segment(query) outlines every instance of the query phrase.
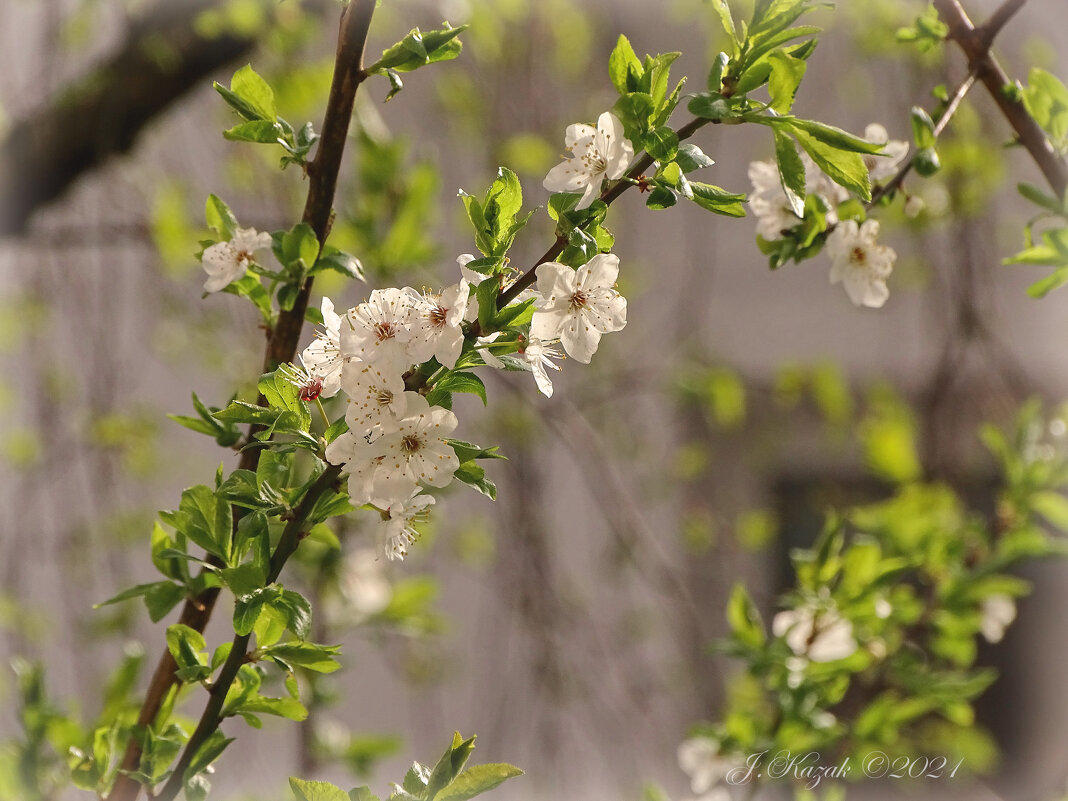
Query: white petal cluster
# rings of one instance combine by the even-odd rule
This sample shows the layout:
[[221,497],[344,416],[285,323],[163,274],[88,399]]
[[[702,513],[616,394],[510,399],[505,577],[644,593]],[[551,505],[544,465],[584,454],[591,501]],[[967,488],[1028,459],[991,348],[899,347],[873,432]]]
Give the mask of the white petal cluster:
[[615,180],[622,177],[634,156],[633,144],[624,137],[622,122],[610,112],[604,112],[599,117],[596,128],[583,124],[572,124],[566,129],[565,136],[566,160],[551,169],[542,184],[550,192],[584,193],[576,206],[577,209],[584,209],[590,206],[599,193],[603,179]]
[[554,262],[543,263],[537,267],[537,289],[539,298],[531,326],[531,336],[543,343],[559,339],[568,356],[587,365],[596,351],[602,334],[621,330],[626,324],[627,302],[614,287],[618,276],[619,260],[614,254],[597,254],[588,263],[576,269]]
[[873,144],[883,145],[883,155],[864,154],[863,159],[872,184],[879,184],[896,175],[909,151],[909,146],[907,142],[900,140],[890,140],[889,135],[885,127],[878,123],[871,123],[865,130],[864,139]]
[[682,742],[677,749],[677,756],[679,768],[690,777],[691,791],[698,796],[702,796],[714,788],[739,764],[738,760],[721,754],[719,743],[710,737],[693,737]]
[[244,276],[251,263],[255,261],[254,255],[257,251],[271,246],[272,240],[269,233],[259,233],[253,228],[239,229],[231,240],[216,243],[208,247],[202,255],[202,265],[208,276],[204,284],[204,292],[217,292]]
[[853,636],[852,622],[844,618],[833,608],[818,609],[810,605],[804,605],[796,609],[779,612],[773,619],[772,628],[774,636],[783,637],[794,654],[814,662],[828,662],[846,658],[854,653],[859,646]]
[[435,357],[446,367],[455,367],[463,342],[462,324],[468,307],[469,285],[463,280],[439,293],[419,292],[409,287],[373,290],[366,301],[338,315],[330,298],[322,300],[324,328],[302,354],[303,370],[290,367],[289,374],[310,384],[302,389],[302,398],[329,397],[341,391],[346,401],[345,416],[349,430],[327,446],[326,459],[347,469],[350,499],[354,505],[372,504],[382,512],[382,522],[379,528],[379,552],[391,559],[403,558],[417,534],[414,524],[423,519],[434,498],[420,493],[425,486],[442,487],[450,483],[458,466],[458,458],[446,439],[458,425],[454,413],[442,408],[431,408],[423,395],[405,390],[404,374],[413,366]]
[[1003,639],[1006,629],[1015,620],[1017,612],[1015,602],[1010,596],[1003,594],[994,594],[984,599],[981,605],[980,633],[990,643],[998,643]]
[[897,255],[890,247],[878,244],[879,221],[870,219],[860,224],[853,220],[847,220],[839,223],[829,236],[826,243],[826,250],[832,261],[830,283],[842,283],[850,299],[855,305],[876,308],[882,307],[890,295],[886,282],[892,271]]
[[[466,254],[456,259],[463,275],[457,283],[438,292],[407,287],[373,290],[365,301],[339,314],[329,298],[322,299],[323,328],[302,354],[303,369],[287,364],[282,368],[306,401],[342,394],[348,431],[334,439],[325,450],[328,462],[345,467],[351,503],[376,507],[382,516],[378,532],[379,555],[402,560],[418,536],[417,523],[425,519],[434,499],[423,491],[428,487],[443,487],[451,482],[460,462],[449,440],[459,421],[450,409],[431,407],[424,394],[406,388],[405,376],[414,374],[413,367],[435,360],[445,369],[456,368],[465,342],[464,325],[474,320],[471,288],[489,277],[467,267],[474,257]],[[479,338],[473,346],[487,366],[530,371],[540,392],[551,398],[553,391],[548,370],[560,370],[558,343],[574,359],[588,364],[603,334],[625,327],[627,302],[614,287],[618,273],[618,257],[601,253],[577,269],[553,262],[538,266],[536,289],[527,288],[512,301],[516,304],[533,301],[529,333],[495,332]]]

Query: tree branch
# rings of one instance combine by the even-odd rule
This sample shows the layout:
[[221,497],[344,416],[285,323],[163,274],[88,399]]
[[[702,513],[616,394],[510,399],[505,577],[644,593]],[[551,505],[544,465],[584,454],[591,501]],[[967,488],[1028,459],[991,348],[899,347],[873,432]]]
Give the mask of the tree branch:
[[1013,83],[990,52],[991,39],[1000,29],[1022,6],[1025,0],[1007,0],[995,13],[988,24],[976,29],[957,0],[933,0],[935,8],[949,29],[949,38],[955,40],[968,59],[970,67],[986,87],[1005,118],[1013,128],[1020,142],[1029,152],[1057,197],[1064,197],[1068,184],[1068,167],[1055,151],[1041,128],[1029,114],[1021,101],[1010,90]]
[[[228,657],[211,687],[208,702],[196,727],[164,788],[154,798],[160,801],[172,801],[183,788],[185,773],[200,748],[218,728],[222,720],[221,713],[229,690],[246,658],[251,634],[235,635]],[[330,465],[315,481],[296,508],[293,517],[287,524],[272,556],[270,573],[265,581],[268,585],[276,581],[289,557],[295,552],[304,534],[303,529],[308,517],[319,498],[336,484],[341,471],[339,466]]]
[[[375,0],[354,0],[342,11],[334,74],[326,112],[315,159],[308,165],[309,187],[303,218],[315,231],[321,247],[327,237],[340,166],[346,141],[356,91],[366,77],[362,67],[364,49],[375,4]],[[137,728],[128,743],[122,763],[123,770],[136,771],[140,763],[143,733],[154,721],[167,695],[177,682],[175,675],[177,666],[169,651],[165,650],[156,667],[139,714]],[[291,310],[281,312],[274,328],[269,332],[264,359],[264,370],[271,370],[279,363],[293,360],[297,349],[313,281],[310,277],[305,282]],[[185,602],[179,621],[202,633],[210,619],[220,588],[211,588]],[[142,785],[127,775],[120,773],[107,801],[135,801]],[[255,471],[261,451],[257,448],[242,452],[239,468]],[[240,513],[235,509],[234,527],[239,523]]]
[[[249,37],[229,33],[209,39],[194,31],[197,14],[218,4],[213,0],[190,0],[184,3],[160,2],[139,21],[118,53],[75,83],[64,88],[51,103],[15,125],[0,147],[0,236],[23,233],[33,212],[60,196],[77,178],[102,164],[111,156],[129,151],[147,124],[215,70],[247,53],[256,41]],[[168,59],[159,58],[160,42],[166,42]]]

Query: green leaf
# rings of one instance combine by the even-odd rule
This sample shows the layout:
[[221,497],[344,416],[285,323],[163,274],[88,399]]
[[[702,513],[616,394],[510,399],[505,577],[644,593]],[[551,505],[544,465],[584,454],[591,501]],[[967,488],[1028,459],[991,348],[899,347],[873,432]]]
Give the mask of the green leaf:
[[210,193],[206,202],[205,215],[207,225],[221,237],[226,240],[232,239],[236,232],[238,225],[235,217],[227,204],[215,195]]
[[446,28],[423,33],[417,28],[413,28],[404,39],[384,51],[380,59],[365,70],[369,73],[381,74],[391,69],[401,72],[411,71],[426,65],[455,58],[461,53],[462,45],[456,37],[466,29],[467,25],[454,28],[450,27],[445,22]]
[[277,120],[277,112],[273,90],[261,76],[254,71],[251,65],[246,65],[238,70],[233,76],[231,81],[230,90],[247,104],[256,114],[259,119],[273,122]]
[[782,115],[788,113],[793,104],[796,93],[806,70],[807,65],[805,61],[791,56],[783,50],[776,50],[767,55],[771,66],[768,89],[771,100],[771,108]]
[[837,150],[864,154],[877,155],[882,152],[884,144],[873,143],[833,126],[818,122],[790,117],[783,120],[796,131],[802,131],[810,137]]
[[251,563],[247,563],[234,568],[223,569],[220,574],[223,581],[230,589],[237,598],[244,598],[263,588],[266,581],[266,575],[260,566]]
[[652,130],[644,137],[643,142],[646,152],[654,159],[659,162],[669,162],[674,160],[679,150],[679,139],[674,130],[666,126],[662,126]]
[[449,372],[435,383],[434,390],[452,393],[457,392],[475,394],[487,405],[486,388],[481,379],[473,373],[465,372]]
[[1026,182],[1022,182],[1017,185],[1018,192],[1024,197],[1033,203],[1059,216],[1065,216],[1066,209],[1064,204],[1035,185]]
[[727,36],[732,48],[732,53],[736,58],[740,52],[739,41],[729,5],[727,0],[710,0],[710,5],[719,18],[722,27]]
[[450,783],[434,797],[434,801],[466,801],[495,788],[508,779],[523,775],[523,771],[516,767],[505,763],[491,763],[474,766],[463,771]]
[[463,462],[455,472],[454,478],[472,487],[488,497],[492,500],[496,500],[496,488],[492,481],[485,477],[485,470],[473,462]]
[[915,105],[911,110],[910,117],[914,141],[917,147],[921,149],[934,147],[936,143],[935,124],[925,109]]
[[794,133],[799,143],[822,171],[837,183],[867,201],[871,198],[869,175],[863,160],[859,153],[841,150],[809,135],[803,128],[795,128]]
[[734,587],[727,608],[727,620],[736,638],[745,645],[752,648],[760,648],[765,642],[767,637],[761,617],[743,583],[737,583]]
[[378,797],[373,794],[367,786],[361,786],[356,788],[355,788],[349,792],[349,798],[353,801],[379,801]]
[[637,83],[643,73],[643,68],[632,47],[627,37],[621,34],[609,58],[609,78],[621,96],[637,89]]
[[426,798],[430,801],[434,801],[439,792],[454,781],[466,763],[474,747],[475,737],[464,739],[456,732],[450,749],[444,753],[432,770],[426,784]]
[[284,590],[278,600],[272,603],[285,614],[289,628],[299,639],[305,639],[310,631],[312,611],[309,601],[302,594],[289,590]]
[[300,266],[309,271],[315,264],[319,256],[320,246],[313,229],[307,223],[299,223],[290,230],[284,233],[281,242],[281,262],[292,270],[295,276],[301,274]]
[[209,736],[194,755],[186,772],[187,778],[200,773],[210,766],[222,753],[235,738],[226,738],[222,732],[217,730]]
[[654,210],[660,210],[669,208],[677,204],[677,196],[675,192],[664,186],[658,185],[650,193],[646,200],[647,207]]
[[689,143],[685,143],[679,146],[679,151],[675,160],[679,166],[683,173],[689,173],[715,164],[715,162],[709,157],[696,145]]
[[238,598],[234,608],[233,621],[235,632],[239,635],[244,636],[250,634],[258,619],[265,604],[277,598],[280,594],[280,590],[276,587],[268,587]]
[[1050,292],[1063,286],[1068,283],[1068,266],[1059,269],[1045,278],[1040,280],[1029,286],[1027,291],[1030,296],[1036,298],[1042,298]]
[[254,120],[241,123],[223,132],[224,138],[231,141],[243,141],[268,144],[278,143],[281,135],[281,129],[277,123],[267,120]]
[[698,94],[691,98],[687,106],[688,110],[696,116],[704,119],[717,120],[727,119],[738,115],[728,100],[716,92],[707,92]]
[[795,214],[800,218],[804,217],[806,191],[806,178],[804,164],[791,137],[785,133],[776,128],[773,130],[776,158],[781,184]]
[[186,588],[170,582],[162,582],[153,586],[144,596],[144,603],[149,614],[150,620],[155,623],[163,619],[180,602],[186,597]]
[[339,669],[340,665],[334,657],[340,650],[340,646],[330,646],[301,642],[291,642],[279,645],[274,645],[265,650],[265,655],[273,658],[277,658],[290,665],[297,666],[320,673],[331,673]]
[[718,214],[734,217],[744,217],[746,213],[744,203],[746,198],[745,194],[735,194],[716,186],[704,183],[691,181],[689,184],[693,193],[693,201],[703,208]]
[[319,781],[308,781],[297,778],[291,776],[289,783],[297,801],[350,801],[350,796],[340,788],[327,782]]
[[204,637],[198,632],[184,624],[173,624],[166,630],[166,638],[168,649],[179,668],[179,677],[186,681],[193,681],[208,677],[212,671],[208,665],[207,654],[203,652],[206,647]]

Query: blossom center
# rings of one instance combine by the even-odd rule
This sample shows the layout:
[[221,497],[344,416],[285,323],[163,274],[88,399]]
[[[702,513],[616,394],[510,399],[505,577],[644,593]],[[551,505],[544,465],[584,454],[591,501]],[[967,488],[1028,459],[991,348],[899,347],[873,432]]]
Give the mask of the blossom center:
[[437,328],[445,328],[447,321],[448,310],[439,304],[433,307],[428,316],[430,323]]
[[375,324],[373,329],[377,340],[380,342],[396,337],[396,330],[394,324],[391,322],[380,322]]
[[589,296],[587,292],[583,290],[578,290],[570,297],[569,306],[572,311],[587,307],[589,300]]
[[422,446],[422,442],[417,436],[409,434],[404,437],[401,442],[401,449],[403,453],[410,455],[418,451]]
[[859,266],[863,266],[867,260],[866,250],[859,246],[855,246],[850,253],[850,259],[853,264]]
[[393,401],[394,397],[393,392],[387,389],[378,389],[375,397],[377,404],[381,407],[385,407],[390,405]]

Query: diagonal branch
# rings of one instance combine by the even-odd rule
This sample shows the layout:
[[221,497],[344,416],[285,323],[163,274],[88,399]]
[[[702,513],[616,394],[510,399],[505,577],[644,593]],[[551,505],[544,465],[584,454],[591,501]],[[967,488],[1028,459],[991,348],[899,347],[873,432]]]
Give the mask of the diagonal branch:
[[1020,142],[1029,152],[1057,197],[1064,197],[1068,184],[1068,167],[1051,145],[1044,132],[1012,91],[1012,82],[990,51],[992,38],[1011,17],[1021,8],[1026,0],[1007,0],[994,14],[986,25],[977,27],[971,22],[958,0],[933,0],[935,8],[949,29],[949,37],[959,45],[979,79],[986,87],[1005,118],[1013,128]]
[[[364,49],[376,0],[354,0],[342,11],[334,75],[315,159],[308,165],[309,187],[303,218],[315,231],[321,247],[328,233],[339,171],[347,136],[356,90],[367,76],[362,67]],[[123,771],[137,771],[141,758],[143,733],[154,721],[165,699],[175,685],[177,665],[168,650],[164,650],[154,672],[138,717],[137,728],[128,743],[122,762]],[[313,281],[309,277],[301,289],[292,309],[281,313],[275,327],[269,332],[264,359],[265,369],[269,370],[279,363],[292,360],[297,350]],[[218,587],[209,589],[186,601],[178,621],[203,633],[220,592]],[[120,773],[107,801],[135,801],[142,786],[125,773]],[[242,453],[239,468],[256,471],[260,449],[249,449]],[[239,514],[235,511],[234,526],[239,522]]]
[[[0,235],[17,235],[25,232],[33,212],[61,196],[79,177],[99,167],[111,157],[129,151],[148,124],[217,69],[247,54],[257,41],[246,34],[229,33],[207,38],[196,31],[196,20],[202,12],[217,6],[217,0],[189,0],[179,3],[162,0],[136,22],[122,47],[109,59],[63,89],[48,104],[14,125],[0,145]],[[315,13],[322,13],[326,5],[320,0],[309,3]],[[160,58],[160,43],[166,43],[166,59]]]

